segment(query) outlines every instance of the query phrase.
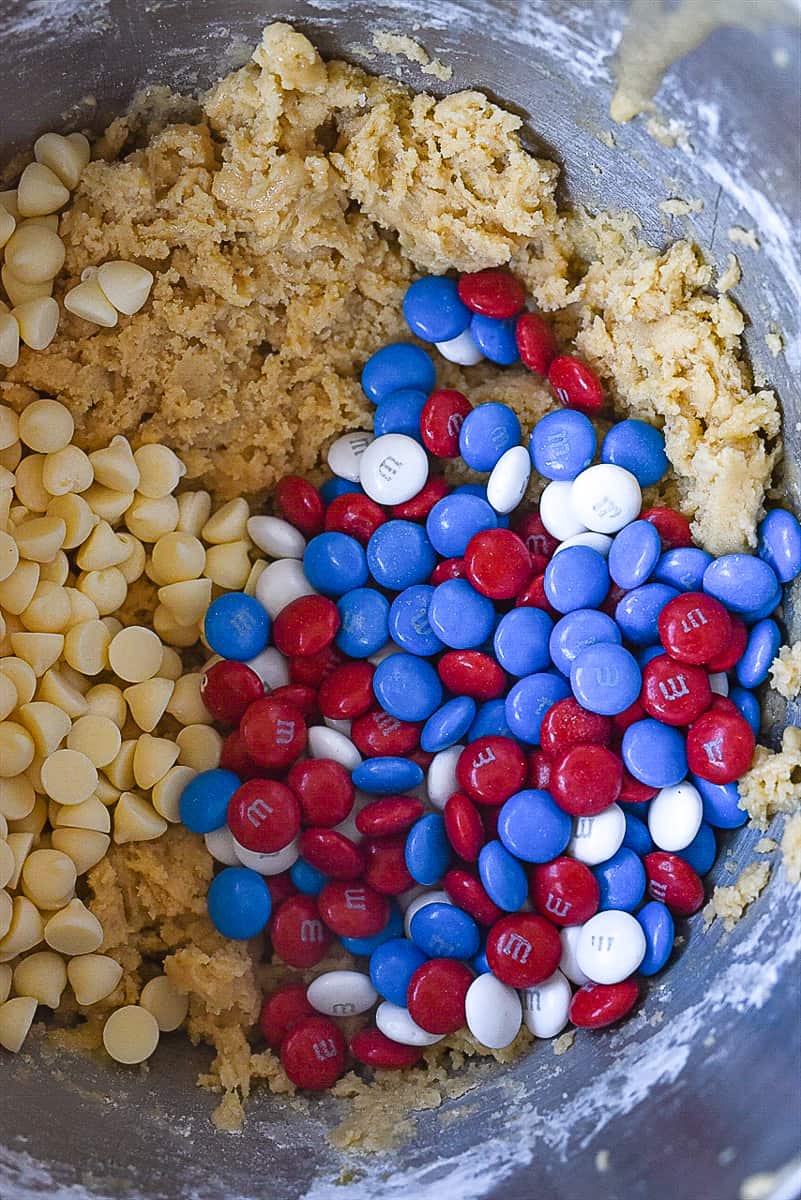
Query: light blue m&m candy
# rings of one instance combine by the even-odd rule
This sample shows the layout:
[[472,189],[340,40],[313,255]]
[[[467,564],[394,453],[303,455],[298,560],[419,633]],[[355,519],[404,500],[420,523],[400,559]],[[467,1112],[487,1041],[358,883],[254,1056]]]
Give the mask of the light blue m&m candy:
[[452,904],[434,902],[423,906],[413,916],[410,925],[411,940],[429,957],[443,957],[461,959],[468,959],[478,952],[480,945],[480,937],[477,924],[470,915]]
[[556,805],[547,791],[532,788],[520,791],[505,801],[500,810],[498,822],[498,837],[508,852],[524,862],[533,863],[548,863],[564,851],[572,835],[573,822],[570,816]]
[[387,712],[403,721],[426,721],[442,702],[442,685],[435,669],[427,660],[399,651],[383,660],[376,668],[373,678],[373,690],[377,701]]
[[595,609],[578,609],[564,616],[555,624],[549,639],[549,650],[554,666],[563,674],[569,676],[574,661],[580,652],[590,646],[599,643],[621,644],[622,636],[616,622],[607,614]]
[[539,743],[541,725],[545,714],[552,705],[569,696],[570,690],[565,681],[554,673],[540,672],[524,677],[515,683],[507,694],[505,706],[507,724],[513,736],[523,742],[534,745]]
[[443,582],[435,588],[429,606],[428,617],[431,628],[436,636],[447,646],[454,649],[467,649],[479,647],[492,635],[495,623],[495,609],[492,601],[477,591],[466,579],[454,579]]
[[532,607],[519,607],[503,615],[495,630],[493,644],[497,662],[510,674],[520,677],[547,669],[551,664],[549,642],[554,626],[553,620],[543,610]]
[[434,550],[424,528],[420,525],[410,521],[394,519],[381,524],[369,538],[366,553],[367,568],[378,586],[398,591],[427,580],[434,568],[436,561]]
[[341,623],[334,642],[342,652],[353,658],[366,658],[378,652],[388,641],[388,620],[390,605],[386,598],[374,588],[366,587],[349,590],[336,601]]
[[444,644],[431,628],[428,612],[435,587],[427,584],[417,584],[406,588],[395,597],[390,608],[389,617],[389,633],[391,638],[401,649],[419,656],[433,656],[444,649]]
[[623,467],[636,477],[641,487],[653,485],[661,479],[669,467],[669,461],[666,454],[664,436],[656,427],[636,419],[625,419],[614,425],[603,440],[601,451],[601,462]]
[[675,933],[673,917],[668,909],[662,902],[654,900],[644,905],[636,916],[645,936],[646,952],[638,968],[641,974],[648,976],[658,973],[666,964],[673,950]]
[[507,449],[520,443],[521,429],[518,417],[509,406],[496,402],[491,402],[476,407],[466,416],[461,428],[459,438],[459,447],[461,455],[467,465],[476,471],[490,472]]
[[182,792],[179,802],[179,814],[182,823],[193,832],[200,834],[211,832],[226,825],[228,804],[235,791],[240,787],[241,780],[234,772],[221,768],[214,768],[199,773],[191,779]]
[[661,583],[648,583],[631,590],[620,600],[615,609],[615,618],[625,639],[639,646],[655,643],[659,641],[658,618],[665,605],[679,594],[677,589]]
[[[730,611],[748,618],[748,614],[752,614],[770,604],[775,607],[781,599],[781,589],[776,574],[770,565],[762,559],[748,554],[736,553],[724,555],[714,560],[704,572],[703,589],[726,606]],[[762,615],[769,615],[772,608]]]
[[406,866],[413,879],[418,883],[427,886],[432,886],[440,880],[447,870],[450,862],[451,850],[442,815],[438,813],[429,813],[418,820],[411,828],[407,836],[405,851]]
[[241,592],[229,592],[219,597],[210,604],[204,619],[204,632],[210,648],[223,658],[245,661],[256,656],[267,646],[271,628],[270,617],[258,600]]
[[602,604],[609,591],[610,577],[606,561],[602,555],[590,547],[582,545],[574,545],[566,548],[553,556],[545,569],[544,578],[544,591],[549,602],[559,613],[568,613],[578,609],[595,608]]
[[460,742],[472,725],[476,712],[476,701],[467,696],[456,696],[439,708],[426,722],[421,733],[420,740],[421,748],[428,753],[436,753]]
[[405,938],[394,937],[384,942],[374,950],[370,957],[369,971],[371,981],[378,994],[401,1007],[406,1007],[407,992],[412,975],[428,958],[412,941]]
[[519,352],[515,336],[516,318],[497,319],[477,313],[472,317],[470,325],[470,337],[475,345],[487,359],[500,365],[511,365],[519,360]]
[[759,686],[767,680],[770,667],[777,655],[782,641],[781,631],[775,621],[770,618],[766,618],[757,622],[750,630],[746,646],[735,668],[737,680],[740,686],[751,689]]
[[625,766],[635,779],[651,787],[664,788],[675,786],[685,778],[688,770],[685,740],[679,729],[664,725],[653,718],[646,718],[628,726],[623,737],[621,751]]
[[537,472],[545,478],[553,480],[571,481],[592,462],[596,448],[596,436],[593,424],[585,414],[569,409],[561,409],[547,414],[536,423],[529,440],[529,451],[533,465]]
[[479,852],[478,866],[479,878],[491,900],[500,908],[508,912],[518,911],[528,896],[528,881],[525,870],[519,860],[505,848],[499,840],[492,840],[484,845]]
[[614,909],[632,913],[640,904],[644,896],[647,882],[645,869],[639,855],[631,848],[621,847],[611,858],[591,869],[599,885],[600,892],[599,911]]
[[419,765],[411,760],[400,756],[380,756],[368,758],[352,771],[352,780],[354,787],[370,795],[393,795],[408,791],[420,785],[423,780],[423,772]]
[[610,576],[617,585],[625,589],[632,589],[640,586],[648,580],[661,557],[661,538],[655,526],[650,522],[643,520],[636,520],[625,527],[615,535],[609,552],[608,565]]
[[496,514],[484,497],[483,490],[479,488],[481,496],[457,490],[439,501],[433,506],[426,520],[426,532],[433,547],[444,558],[459,557],[463,556],[471,539],[475,534],[484,530],[497,528],[498,523]]
[[354,588],[360,587],[367,582],[368,574],[364,549],[355,538],[340,532],[324,532],[311,539],[307,544],[303,559],[303,570],[309,582],[316,590],[329,597],[337,597]]
[[642,684],[641,670],[631,653],[622,646],[609,643],[596,643],[581,650],[572,663],[570,670],[570,682],[574,697],[585,708],[600,715],[613,716],[623,712],[638,699]]
[[411,284],[406,293],[403,303],[403,313],[411,331],[422,340],[433,343],[447,341],[457,337],[467,329],[470,324],[472,313],[459,297],[457,280],[445,276],[426,276]]
[[373,433],[377,437],[392,433],[400,433],[422,442],[420,430],[420,416],[427,400],[426,393],[413,389],[402,389],[388,395],[380,402],[375,411],[373,425]]
[[775,509],[767,514],[758,527],[758,554],[774,571],[779,581],[784,584],[789,583],[801,573],[801,525],[798,520],[792,513],[779,509]]

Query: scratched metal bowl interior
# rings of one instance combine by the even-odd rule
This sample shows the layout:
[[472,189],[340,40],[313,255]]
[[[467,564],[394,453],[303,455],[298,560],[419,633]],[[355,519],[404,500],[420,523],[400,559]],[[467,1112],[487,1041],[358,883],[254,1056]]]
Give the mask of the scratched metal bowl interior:
[[[796,1196],[792,1162],[799,1149],[799,971],[801,896],[775,868],[769,885],[729,936],[718,921],[705,936],[700,913],[690,920],[687,942],[652,988],[644,1010],[665,1014],[657,1026],[640,1015],[599,1036],[584,1034],[571,1052],[557,1059],[545,1044],[512,1066],[483,1068],[481,1084],[464,1099],[418,1116],[416,1136],[400,1148],[372,1158],[339,1155],[327,1142],[327,1131],[338,1118],[335,1102],[322,1098],[303,1118],[283,1100],[257,1093],[241,1136],[214,1135],[208,1118],[217,1099],[194,1085],[205,1056],[177,1035],[165,1039],[147,1074],[32,1049],[0,1064],[0,1195],[6,1200],[37,1196],[170,1198],[407,1197],[603,1198],[735,1200],[744,1177],[771,1172],[770,1200]],[[152,5],[123,0],[0,0],[0,31],[7,64],[1,79],[3,160],[50,127],[74,128],[83,97],[97,98],[96,128],[121,111],[145,82],[196,92],[243,58],[242,44],[255,44],[262,25],[277,16],[297,23],[327,53],[354,58],[376,28],[412,33],[453,68],[453,79],[437,92],[479,86],[524,116],[530,148],[557,158],[564,166],[563,198],[636,211],[649,240],[658,245],[689,233],[718,268],[726,263],[730,225],[753,227],[762,249],[738,248],[744,275],[734,294],[749,318],[746,342],[751,359],[782,397],[785,422],[784,503],[799,510],[801,423],[798,392],[799,42],[797,19],[774,0],[749,0],[750,27],[722,27],[668,68],[655,99],[661,112],[687,126],[689,147],[668,149],[649,137],[642,118],[615,130],[616,150],[603,143],[628,0],[471,0],[433,5],[429,1],[162,0]],[[668,196],[701,197],[705,207],[692,217],[668,220],[656,206]],[[774,744],[783,724],[801,717],[793,707],[766,711],[765,738]],[[397,72],[413,86],[433,83],[410,65],[379,58],[368,65]],[[747,829],[729,838],[736,862],[745,865],[760,834]],[[763,338],[773,324],[784,330],[787,352],[771,359]],[[788,623],[798,638],[801,592],[785,600]],[[721,857],[708,883],[732,881]],[[609,1170],[599,1175],[595,1155],[609,1150]]]

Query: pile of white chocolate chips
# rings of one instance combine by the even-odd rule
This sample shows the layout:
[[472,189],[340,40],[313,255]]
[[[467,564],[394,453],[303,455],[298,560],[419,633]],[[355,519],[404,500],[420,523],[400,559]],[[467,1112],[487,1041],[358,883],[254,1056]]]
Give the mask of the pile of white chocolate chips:
[[[191,1036],[214,1042],[219,1057],[213,1084],[244,1093],[251,1074],[263,1074],[276,1091],[292,1089],[277,1062],[225,1066],[249,1047],[241,1032],[254,1024],[253,996],[241,981],[256,970],[262,947],[234,951],[219,979],[236,992],[234,1014],[222,1014],[211,999],[213,980],[200,978],[218,944],[201,905],[183,915],[166,876],[180,856],[198,876],[196,895],[203,898],[213,869],[201,841],[176,828],[167,834],[161,888],[165,921],[188,918],[172,945],[204,944],[191,972],[164,972],[166,941],[144,932],[135,952],[122,941],[138,900],[130,863],[114,861],[115,848],[156,841],[178,820],[178,799],[192,774],[218,765],[222,740],[200,698],[201,674],[209,656],[202,643],[202,618],[211,600],[227,589],[252,593],[267,562],[248,535],[249,503],[241,497],[216,505],[209,491],[188,488],[183,458],[157,440],[134,447],[122,434],[88,452],[77,441],[70,407],[13,377],[0,385],[0,1046],[15,1053],[23,1044],[40,1006],[99,1027],[107,1053],[120,1062],[142,1062],[155,1048],[160,1034],[189,1022]],[[82,134],[45,134],[14,190],[0,193],[0,246],[5,247],[1,278],[10,305],[0,304],[0,365],[11,369],[54,341],[63,309],[85,323],[77,326],[81,340],[135,321],[153,302],[151,270],[119,258],[89,265],[59,302],[51,292],[66,259],[58,219],[90,160],[90,144]],[[323,65],[308,42],[284,26],[272,26],[243,75],[245,89],[254,80],[290,108],[289,97],[323,97],[325,86],[370,87],[370,103],[380,107],[383,87],[396,108],[411,102],[405,90],[338,64]],[[753,768],[741,785],[744,802],[758,824],[798,803],[801,730],[790,728],[781,754],[758,748]],[[352,218],[352,230],[382,248],[375,261],[398,254],[397,301],[412,270],[432,265],[424,241],[401,235],[402,253],[360,227],[367,218],[387,228],[395,221],[388,196],[383,212],[353,160],[368,132],[363,126],[346,129],[351,144],[336,161],[365,212]],[[770,872],[764,859],[747,866],[741,881],[715,891],[708,912],[733,921],[764,884]],[[295,419],[310,426],[300,443],[319,436],[318,463],[334,433],[352,426],[360,414],[345,403],[316,431],[313,408]],[[789,698],[801,684],[801,646],[783,649],[773,671],[774,682]],[[784,845],[788,877],[801,876],[801,814],[785,824]],[[113,931],[98,919],[103,881],[113,881],[120,894]],[[237,87],[233,76],[212,95],[211,110],[221,122]],[[534,383],[530,395],[512,380],[505,398],[512,406],[542,403]],[[600,317],[583,332],[586,354],[602,353]],[[493,130],[522,160],[513,117]],[[436,121],[458,121],[458,97],[450,97]],[[157,588],[155,607],[141,604],[140,579]],[[605,285],[590,269],[584,282],[589,294]],[[375,332],[376,347],[392,332],[388,317]],[[414,121],[422,128],[430,111],[419,100]],[[523,273],[537,271],[535,253],[529,261],[511,265]],[[434,181],[422,171],[422,206]],[[81,225],[72,212],[73,255]],[[228,314],[248,312],[239,296]],[[485,373],[483,398],[491,397],[492,379]],[[114,868],[104,875],[96,869],[108,857]],[[449,1047],[432,1048],[431,1063]],[[438,270],[460,263],[435,260]],[[488,115],[501,114],[482,97]]]

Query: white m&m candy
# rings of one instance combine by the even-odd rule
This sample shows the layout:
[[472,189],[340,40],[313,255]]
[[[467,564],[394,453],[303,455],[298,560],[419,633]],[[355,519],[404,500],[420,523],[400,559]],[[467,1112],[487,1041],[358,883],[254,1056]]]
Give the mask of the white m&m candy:
[[278,851],[265,853],[250,850],[239,843],[236,839],[232,838],[233,848],[239,862],[243,866],[247,867],[261,875],[270,876],[279,874],[289,869],[297,860],[299,856],[299,844],[297,838]]
[[352,970],[333,970],[320,975],[309,985],[306,995],[309,1002],[318,1012],[333,1016],[346,1016],[357,1015],[368,1011],[377,1000],[378,995],[367,974]]
[[366,494],[377,503],[390,506],[404,503],[418,494],[428,479],[428,458],[422,446],[412,438],[402,434],[387,434],[377,438],[365,449],[360,460],[359,480]]
[[567,852],[579,861],[591,866],[604,862],[613,856],[621,846],[625,835],[625,816],[623,810],[615,803],[597,815],[577,817],[574,822],[574,831]]
[[512,512],[521,502],[526,492],[531,474],[531,456],[524,446],[513,446],[504,453],[490,473],[487,485],[487,500],[496,512],[506,514]]
[[596,914],[582,928],[576,948],[576,960],[579,967],[593,982],[601,984],[616,984],[626,979],[638,968],[646,953],[645,933],[636,918],[629,913],[621,910],[607,910]]
[[540,520],[547,531],[560,542],[575,536],[587,532],[587,527],[577,516],[573,508],[571,500],[572,483],[567,481],[552,481],[545,488],[540,498],[539,507]]
[[301,596],[317,594],[305,575],[301,562],[294,558],[283,558],[272,563],[262,572],[256,584],[256,598],[266,610],[272,620],[290,603]]
[[284,558],[302,559],[306,546],[306,540],[300,531],[283,519],[268,515],[257,515],[249,518],[247,522],[247,532],[253,543],[266,554],[275,559]]
[[517,992],[490,973],[484,973],[474,979],[467,991],[465,999],[466,1020],[468,1028],[479,1043],[492,1049],[499,1049],[508,1046],[516,1037],[522,1022],[521,1002]]
[[327,459],[329,467],[334,474],[352,482],[359,482],[361,456],[374,439],[372,432],[358,430],[341,436],[329,448]]
[[563,550],[573,546],[587,546],[597,552],[604,558],[608,558],[612,542],[612,538],[604,534],[588,531],[566,539],[554,550],[554,556]]
[[355,770],[362,763],[362,757],[355,745],[345,734],[324,725],[322,726],[311,726],[308,731],[308,748],[310,757],[315,758],[331,759],[349,771]]
[[523,1008],[523,1019],[528,1030],[537,1037],[548,1038],[558,1035],[567,1023],[572,991],[570,984],[561,970],[557,969],[554,974],[540,984],[520,991]]
[[576,960],[576,950],[583,926],[579,925],[563,927],[560,931],[560,938],[562,945],[562,952],[559,969],[564,976],[572,983],[581,987],[590,981],[588,977],[580,968]]
[[459,790],[456,774],[456,767],[459,759],[465,747],[461,744],[457,744],[435,754],[428,768],[426,782],[426,786],[429,799],[433,805],[439,809],[443,809],[450,796]]
[[589,467],[578,475],[571,485],[570,498],[573,511],[586,528],[599,533],[614,534],[637,518],[640,512],[642,501],[641,489],[637,478],[624,468],[609,464],[603,463]]
[[676,785],[661,789],[650,803],[648,814],[648,828],[655,845],[661,850],[673,853],[685,849],[693,841],[700,827],[703,814],[703,803],[699,792],[693,784],[685,781]]
[[443,1035],[429,1033],[421,1028],[413,1019],[406,1008],[401,1007],[389,1001],[383,1001],[379,1006],[375,1015],[376,1026],[388,1038],[403,1045],[422,1046],[432,1045],[442,1040]]
[[446,341],[435,343],[440,354],[447,360],[463,366],[475,365],[485,357],[476,345],[467,329],[457,336]]

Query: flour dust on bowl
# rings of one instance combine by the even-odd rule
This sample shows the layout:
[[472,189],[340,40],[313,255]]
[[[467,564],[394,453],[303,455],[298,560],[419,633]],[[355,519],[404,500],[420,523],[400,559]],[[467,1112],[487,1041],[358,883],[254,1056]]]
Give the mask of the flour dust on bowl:
[[[717,29],[690,1],[662,13],[660,5],[450,4],[433,17],[416,5],[55,5],[0,14],[24,84],[9,91],[5,193],[2,839],[15,940],[0,972],[15,989],[3,1014],[0,1192],[21,1198],[46,1192],[73,1196],[464,1195],[790,1196],[798,1189],[798,891],[776,798],[789,810],[800,795],[794,734],[782,754],[759,748],[746,826],[726,787],[743,773],[760,710],[752,696],[779,646],[798,640],[797,584],[785,588],[779,627],[772,581],[791,579],[795,526],[771,515],[760,545],[747,545],[773,472],[769,508],[798,512],[798,20],[780,4],[750,6]],[[282,1068],[257,1034],[250,1056],[241,1033],[290,974],[255,966],[243,938],[260,931],[272,906],[272,943],[293,959],[300,928],[371,937],[370,912],[393,935],[368,958],[335,957],[297,968],[286,1008],[302,1018],[285,1039]],[[46,135],[85,130],[94,140],[144,86],[196,95],[246,60],[268,21],[285,20],[307,35],[327,59],[343,59],[451,100],[409,104],[402,89],[336,66],[327,73],[305,44],[271,34],[238,84],[219,87],[203,105],[154,94],[95,143]],[[350,1041],[356,1060],[395,1048],[395,1067],[428,1062],[367,1089],[354,1075],[335,1084],[336,1097],[282,1094],[284,1068],[298,1083],[336,1083]],[[565,1007],[590,1026],[599,1014],[576,1002],[589,975],[621,1007],[638,967],[640,1000],[626,1021],[551,1040],[563,1027]],[[254,1079],[236,1136],[210,1123],[220,1096],[196,1088],[197,1074],[231,1086]],[[464,1066],[421,1044],[467,1022],[489,1054]],[[763,687],[760,740],[777,750],[799,702]],[[75,1035],[53,1036],[50,1007],[73,1024],[77,1004],[103,1015],[80,1026],[104,1050],[76,1050]],[[362,871],[377,884],[350,925],[344,895]],[[526,1002],[525,943],[542,958],[536,1004]],[[772,683],[791,697],[798,665],[785,651]],[[534,1043],[519,1056],[503,1049],[523,1016]],[[560,898],[579,906],[582,929],[559,929]],[[401,912],[394,897],[410,873],[424,891]],[[458,93],[482,86],[518,119]],[[637,788],[655,791],[645,824],[631,811]],[[342,661],[325,681],[316,674],[333,638]],[[246,779],[249,751],[282,757]],[[644,704],[626,729],[620,687]],[[705,933],[698,876],[718,915]],[[740,308],[753,379],[739,369]],[[309,720],[306,758],[297,705],[320,704]],[[206,642],[222,658],[199,687]],[[685,508],[698,548],[666,509]],[[394,157],[401,126],[415,170]],[[41,74],[58,77],[58,98],[40,88]]]

